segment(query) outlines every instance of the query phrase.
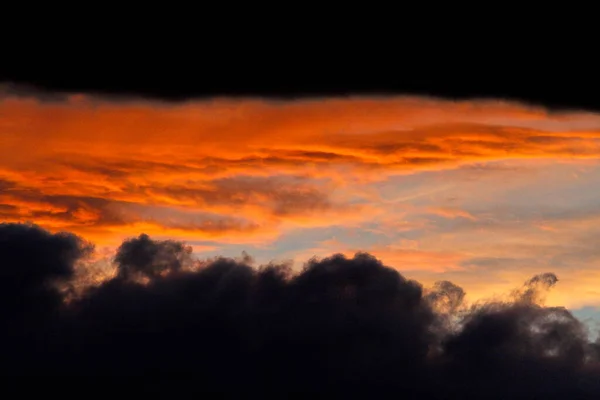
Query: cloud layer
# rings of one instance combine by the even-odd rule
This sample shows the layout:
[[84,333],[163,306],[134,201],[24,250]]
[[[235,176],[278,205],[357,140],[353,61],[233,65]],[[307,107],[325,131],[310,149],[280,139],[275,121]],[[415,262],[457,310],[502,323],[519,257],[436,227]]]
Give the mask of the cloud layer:
[[[293,273],[286,264],[255,266],[251,258],[202,260],[192,258],[189,247],[179,242],[154,240],[143,234],[121,244],[114,259],[115,275],[98,284],[87,285],[73,294],[74,283],[90,262],[91,246],[73,234],[52,234],[32,225],[1,224],[0,229],[0,258],[3,281],[12,290],[2,292],[1,369],[5,375],[42,374],[59,378],[103,376],[100,389],[113,388],[111,377],[144,378],[142,389],[162,395],[184,392],[283,396],[294,393],[318,393],[333,396],[394,393],[426,399],[532,398],[542,396],[547,399],[594,398],[600,394],[600,361],[597,343],[589,342],[583,325],[564,308],[542,306],[543,294],[558,282],[554,273],[538,274],[510,293],[510,301],[488,301],[469,306],[464,303],[464,290],[447,280],[428,288],[407,278],[369,254],[360,253],[350,258],[339,255],[309,261],[299,273]],[[54,298],[60,301],[43,303],[46,310],[38,312],[41,298]]]
[[110,100],[81,96],[46,98],[5,93],[0,101],[0,220],[10,222],[32,221],[52,231],[67,230],[114,250],[123,239],[144,232],[161,239],[187,240],[194,250],[208,256],[249,251],[263,263],[273,259],[302,259],[339,252],[349,255],[365,250],[428,284],[445,277],[463,282],[471,297],[506,291],[514,280],[525,280],[541,268],[550,268],[563,276],[563,283],[549,298],[550,303],[577,307],[600,304],[600,293],[593,287],[600,279],[595,269],[600,259],[597,247],[598,194],[591,188],[600,183],[600,116],[588,113],[555,113],[514,103],[487,101],[452,102],[425,98],[353,98],[333,100],[273,101],[219,99],[173,104],[135,100]]

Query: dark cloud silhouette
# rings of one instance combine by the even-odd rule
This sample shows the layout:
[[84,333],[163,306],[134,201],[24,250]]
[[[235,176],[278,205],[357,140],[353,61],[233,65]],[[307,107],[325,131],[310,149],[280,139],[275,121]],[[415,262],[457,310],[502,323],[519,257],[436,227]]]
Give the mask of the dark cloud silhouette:
[[74,263],[89,253],[93,248],[74,235],[66,233],[51,234],[32,225],[9,224],[1,223],[0,228],[0,298],[3,304],[8,306],[3,307],[3,313],[5,317],[26,317],[32,312],[32,308],[46,310],[55,305],[54,301],[60,301],[57,291],[52,287],[53,283],[70,278],[74,272]]
[[390,394],[398,398],[441,399],[534,399],[594,399],[600,397],[600,345],[589,341],[583,325],[564,308],[543,307],[541,294],[558,282],[554,274],[536,275],[515,292],[515,301],[464,305],[465,291],[447,280],[427,290],[365,252],[348,259],[341,255],[309,260],[298,273],[287,264],[256,266],[247,254],[240,259],[220,258],[204,261],[194,260],[187,245],[172,241],[156,241],[144,234],[124,242],[113,259],[118,274],[65,300],[53,285],[59,280],[75,280],[74,269],[92,247],[71,234],[51,234],[33,225],[4,224],[0,225],[1,303],[4,326],[0,333],[2,355],[0,367],[5,375],[53,375],[69,389],[75,376],[81,384],[97,379],[93,389],[123,394],[123,377],[136,393],[150,392],[157,398],[209,393],[284,398],[290,394],[309,393],[338,397]]
[[[223,44],[211,49],[204,45],[202,58],[189,53],[190,43],[171,53],[182,38],[178,37],[167,50],[151,49],[132,53],[130,48],[118,54],[121,61],[112,65],[80,64],[70,49],[44,68],[37,68],[38,62],[24,62],[22,56],[7,56],[0,75],[0,82],[13,92],[26,96],[34,88],[54,100],[59,92],[90,92],[113,100],[142,97],[181,102],[189,99],[219,96],[258,96],[277,99],[288,98],[359,95],[414,94],[454,99],[475,98],[506,98],[544,104],[555,109],[578,108],[600,109],[596,94],[600,88],[595,78],[599,62],[585,51],[596,43],[583,41],[583,35],[569,42],[575,47],[572,54],[563,53],[566,60],[578,60],[571,63],[558,63],[548,50],[533,51],[528,41],[527,51],[515,51],[513,43],[499,54],[499,46],[490,45],[488,52],[478,46],[456,54],[450,62],[439,58],[440,51],[431,51],[435,56],[425,61],[421,49],[413,54],[404,46],[402,59],[388,50],[389,44],[374,53],[372,46],[360,53],[355,46],[340,53],[331,53],[332,48],[339,48],[340,42],[326,44],[327,51],[321,52],[319,64],[313,61],[313,44],[309,53],[302,53],[299,46],[290,45],[288,49],[266,47],[264,51],[241,69],[240,51],[231,51],[231,59],[222,53]],[[226,47],[253,48],[254,53],[261,50],[252,42],[243,42],[238,37],[235,43],[228,43]],[[445,42],[442,47],[457,50],[457,41]],[[354,54],[352,62],[340,54]],[[156,63],[160,59],[169,59],[170,63]],[[94,48],[93,56],[98,57],[98,49]],[[346,75],[339,71],[355,71]]]
[[138,238],[125,241],[120,247],[115,259],[118,266],[118,276],[125,279],[130,278],[136,275],[141,275],[150,278],[155,278],[166,272],[175,271],[179,271],[187,264],[191,264],[191,255],[192,251],[191,247],[186,246],[179,242],[169,240],[163,241],[154,241],[150,239],[148,235],[142,234]]
[[517,301],[533,304],[539,304],[543,302],[545,293],[559,281],[555,274],[551,273],[544,273],[536,275],[524,283],[523,288],[514,292]]

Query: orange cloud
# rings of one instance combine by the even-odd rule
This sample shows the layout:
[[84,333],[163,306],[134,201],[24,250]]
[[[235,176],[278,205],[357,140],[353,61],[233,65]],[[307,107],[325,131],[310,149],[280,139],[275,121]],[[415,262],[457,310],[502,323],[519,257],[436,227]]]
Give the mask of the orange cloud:
[[[360,193],[360,184],[384,179],[390,175],[457,167],[468,163],[515,158],[595,158],[600,156],[600,118],[587,114],[552,115],[541,109],[500,102],[452,102],[421,98],[365,98],[284,102],[219,99],[175,105],[146,102],[107,102],[81,96],[66,102],[43,102],[5,97],[0,102],[0,214],[5,221],[32,220],[49,229],[68,229],[102,240],[141,229],[183,237],[216,238],[220,240],[266,240],[289,228],[346,224],[368,220],[384,210]],[[473,217],[455,210],[438,209],[434,212],[447,216]]]

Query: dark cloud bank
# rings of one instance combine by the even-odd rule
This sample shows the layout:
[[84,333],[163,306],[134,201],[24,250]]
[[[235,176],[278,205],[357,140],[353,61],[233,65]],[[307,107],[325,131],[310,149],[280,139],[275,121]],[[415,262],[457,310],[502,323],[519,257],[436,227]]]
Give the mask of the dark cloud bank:
[[490,302],[467,308],[461,306],[465,292],[451,282],[440,282],[428,291],[366,253],[348,259],[338,254],[326,259],[309,261],[302,272],[294,274],[285,265],[251,266],[251,259],[219,258],[205,263],[193,260],[189,247],[174,241],[154,241],[143,234],[122,244],[114,260],[118,271],[111,280],[73,292],[79,264],[93,248],[72,234],[51,234],[33,225],[0,224],[1,371],[3,376],[26,376],[34,387],[38,375],[46,377],[63,396],[71,392],[87,397],[105,390],[115,396],[145,393],[164,399],[204,393],[285,398],[288,394],[315,393],[336,397],[382,396],[403,399],[600,399],[599,345],[588,341],[585,329],[566,309],[539,306],[539,296],[557,281],[553,274],[539,274],[513,293],[514,301],[506,303]]

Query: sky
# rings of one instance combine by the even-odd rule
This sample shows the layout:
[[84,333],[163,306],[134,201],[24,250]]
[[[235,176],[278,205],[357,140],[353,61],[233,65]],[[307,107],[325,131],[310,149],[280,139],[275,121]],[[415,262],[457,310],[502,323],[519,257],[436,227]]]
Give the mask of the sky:
[[258,39],[256,17],[242,35],[201,34],[208,19],[194,21],[192,34],[168,37],[172,29],[135,29],[135,36],[100,28],[100,41],[80,29],[60,38],[50,38],[60,24],[52,14],[52,27],[25,45],[3,46],[0,77],[0,376],[24,378],[31,384],[14,386],[23,396],[44,375],[44,390],[78,396],[93,387],[94,395],[130,394],[148,399],[213,394],[262,398],[302,397],[354,398],[459,399],[600,399],[600,276],[599,271],[600,165],[600,58],[592,56],[594,24],[577,24],[587,29],[548,29],[527,17],[525,30],[517,30],[514,18],[486,34],[491,21],[469,15],[469,21],[458,25],[454,15],[441,35],[419,34],[441,26],[428,23],[403,35],[395,22],[385,34],[379,29],[331,29],[335,37],[319,34],[286,35],[281,27]]
[[5,93],[0,100],[0,220],[7,222],[32,222],[53,232],[70,231],[96,244],[98,254],[111,254],[123,240],[144,233],[157,240],[172,239],[188,242],[198,257],[237,256],[247,251],[259,263],[292,259],[296,268],[310,258],[367,251],[408,277],[430,285],[443,278],[461,285],[471,301],[502,295],[535,274],[553,272],[561,282],[548,294],[547,305],[564,305],[586,318],[596,315],[600,302],[600,253],[598,249],[600,210],[600,117],[592,112],[558,112],[515,102],[488,100],[453,101],[422,97],[362,97],[279,100],[218,98],[177,103],[74,95],[65,100]]
[[173,397],[179,393],[249,395],[260,398],[300,393],[345,398],[365,391],[372,397],[390,393],[418,399],[599,398],[600,388],[600,252],[598,248],[600,199],[600,113],[561,110],[502,100],[444,100],[432,97],[402,96],[306,97],[302,99],[219,97],[180,101],[139,96],[58,94],[21,90],[0,91],[0,326],[0,371],[3,376],[47,376],[64,394],[74,376],[82,385],[114,392],[112,385],[127,377],[138,395],[145,389],[155,397]]

